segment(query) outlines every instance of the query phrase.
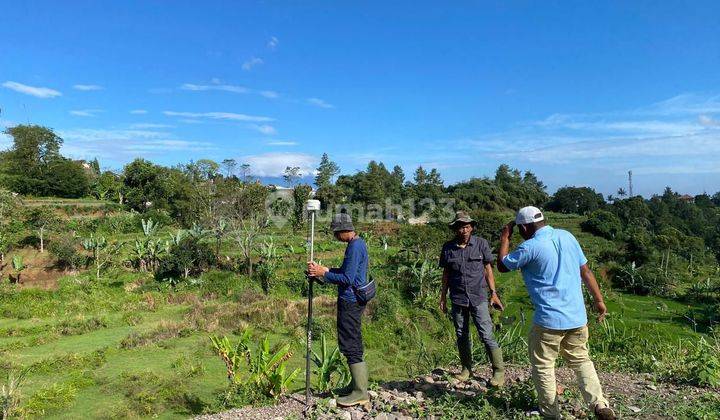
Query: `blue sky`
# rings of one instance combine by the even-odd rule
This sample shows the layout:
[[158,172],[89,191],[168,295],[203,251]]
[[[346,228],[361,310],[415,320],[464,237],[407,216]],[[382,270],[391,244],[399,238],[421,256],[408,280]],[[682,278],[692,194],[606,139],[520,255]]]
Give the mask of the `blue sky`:
[[[138,156],[169,165],[204,158],[248,161],[257,176],[277,176],[288,164],[310,171],[325,151],[348,173],[364,168],[370,159],[401,165],[409,176],[418,164],[439,169],[447,183],[492,174],[499,163],[534,172],[549,185],[550,192],[563,185],[589,185],[608,195],[626,184],[627,171],[633,169],[636,192],[647,195],[661,191],[667,185],[688,194],[720,191],[720,3],[716,1],[554,2],[455,2],[451,8],[443,2],[215,2],[176,2],[17,1],[0,5],[0,128],[26,122],[51,126],[65,138],[64,153],[79,158],[99,158],[103,167],[116,168]],[[6,136],[0,138],[0,149],[10,144]]]

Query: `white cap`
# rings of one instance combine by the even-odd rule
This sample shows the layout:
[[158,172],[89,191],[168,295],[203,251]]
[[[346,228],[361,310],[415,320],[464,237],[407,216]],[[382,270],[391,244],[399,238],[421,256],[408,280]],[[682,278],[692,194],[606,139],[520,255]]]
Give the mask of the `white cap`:
[[536,207],[532,206],[528,206],[520,209],[517,214],[515,220],[515,225],[522,225],[537,222],[544,220],[544,216],[540,209]]

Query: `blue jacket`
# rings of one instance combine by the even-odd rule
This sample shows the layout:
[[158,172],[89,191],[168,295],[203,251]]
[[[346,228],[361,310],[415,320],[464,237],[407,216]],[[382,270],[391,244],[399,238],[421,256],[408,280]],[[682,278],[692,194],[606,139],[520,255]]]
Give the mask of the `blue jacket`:
[[346,248],[342,265],[340,268],[331,268],[329,272],[325,274],[324,279],[329,283],[338,285],[338,295],[340,299],[352,302],[356,302],[356,297],[351,286],[360,287],[366,284],[369,260],[367,248],[365,241],[357,235],[354,239],[349,242]]

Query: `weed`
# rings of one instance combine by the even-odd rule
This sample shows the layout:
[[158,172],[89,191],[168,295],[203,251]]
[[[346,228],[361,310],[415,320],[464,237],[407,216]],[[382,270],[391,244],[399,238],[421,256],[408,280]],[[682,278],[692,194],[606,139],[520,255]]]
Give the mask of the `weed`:
[[2,420],[6,420],[14,414],[20,402],[20,392],[22,388],[29,370],[30,369],[22,369],[18,372],[11,370],[7,372],[5,380],[0,389],[0,408],[2,411]]
[[144,333],[132,332],[120,342],[120,348],[125,349],[130,349],[145,346],[174,338],[187,336],[193,332],[184,323],[165,322],[164,320],[158,327],[151,331]]
[[76,398],[78,390],[77,387],[70,383],[64,383],[60,384],[56,383],[52,385],[44,387],[29,398],[19,409],[21,416],[26,417],[39,417],[44,416],[50,411],[56,410],[70,406]]

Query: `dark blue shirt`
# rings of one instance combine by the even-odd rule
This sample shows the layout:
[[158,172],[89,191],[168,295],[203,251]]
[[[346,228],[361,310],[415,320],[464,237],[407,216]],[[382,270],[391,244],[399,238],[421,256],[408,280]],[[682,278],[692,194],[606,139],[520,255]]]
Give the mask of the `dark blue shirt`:
[[442,268],[447,269],[449,274],[448,283],[451,301],[454,305],[465,306],[477,306],[488,300],[487,293],[487,284],[484,271],[485,264],[491,264],[495,258],[487,240],[473,235],[464,248],[459,247],[455,239],[445,243],[441,252],[439,264]]
[[369,260],[367,248],[364,240],[357,235],[354,239],[349,242],[346,248],[342,265],[340,268],[331,268],[329,272],[324,275],[325,281],[338,285],[338,292],[339,298],[347,301],[356,302],[356,297],[351,286],[360,287],[366,284]]

